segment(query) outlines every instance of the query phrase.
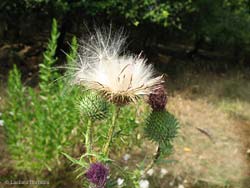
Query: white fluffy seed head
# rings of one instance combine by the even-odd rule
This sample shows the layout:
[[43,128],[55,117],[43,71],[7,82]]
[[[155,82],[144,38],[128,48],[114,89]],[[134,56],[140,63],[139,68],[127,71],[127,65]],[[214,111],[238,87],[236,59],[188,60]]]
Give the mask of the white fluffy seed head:
[[124,51],[126,38],[121,31],[114,33],[110,30],[95,30],[94,34],[90,35],[88,41],[82,41],[82,48],[79,55],[79,59],[73,81],[74,84],[83,85],[89,89],[99,91],[109,100],[118,104],[125,104],[131,101],[136,101],[141,96],[150,94],[151,90],[163,82],[162,76],[155,77],[154,71],[152,65],[146,65],[146,59],[141,57],[128,54],[124,54]]

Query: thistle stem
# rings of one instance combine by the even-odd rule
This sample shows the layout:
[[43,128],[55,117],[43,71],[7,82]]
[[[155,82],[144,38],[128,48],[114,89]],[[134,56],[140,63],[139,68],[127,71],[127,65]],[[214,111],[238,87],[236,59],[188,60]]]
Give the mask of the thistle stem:
[[160,156],[161,152],[160,146],[158,146],[157,149],[156,154],[155,152],[154,156],[152,160],[147,166],[144,170],[144,173],[147,173],[148,170],[151,169],[154,164]]
[[87,123],[87,129],[85,139],[86,152],[89,153],[91,153],[92,147],[92,121],[89,119]]
[[115,128],[116,122],[116,120],[118,116],[120,111],[120,107],[116,107],[115,111],[114,112],[112,117],[112,121],[108,132],[108,136],[107,141],[103,148],[103,151],[104,155],[107,155],[109,151],[109,147],[112,141],[113,136]]

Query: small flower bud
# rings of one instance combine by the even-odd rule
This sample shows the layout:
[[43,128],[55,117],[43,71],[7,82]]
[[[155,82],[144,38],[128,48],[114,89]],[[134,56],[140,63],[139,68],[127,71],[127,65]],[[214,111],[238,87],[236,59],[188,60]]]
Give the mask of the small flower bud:
[[80,109],[81,114],[93,120],[100,120],[106,118],[108,111],[108,104],[102,97],[97,94],[92,92],[87,92],[89,93],[85,93],[81,98],[78,103],[79,111]]
[[159,85],[157,88],[153,89],[152,93],[149,95],[149,99],[148,103],[149,103],[153,110],[157,111],[161,111],[164,110],[167,102],[167,96],[163,85]]

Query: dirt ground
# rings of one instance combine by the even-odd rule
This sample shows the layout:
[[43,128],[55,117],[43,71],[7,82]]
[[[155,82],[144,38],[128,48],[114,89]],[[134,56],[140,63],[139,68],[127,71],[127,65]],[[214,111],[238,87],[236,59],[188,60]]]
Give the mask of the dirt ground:
[[174,112],[177,116],[181,123],[180,133],[175,142],[175,151],[173,157],[179,161],[170,168],[170,172],[176,177],[181,176],[186,180],[190,179],[194,182],[191,184],[210,184],[225,187],[246,188],[250,187],[250,113],[249,109],[250,105],[248,96],[250,96],[250,86],[249,81],[242,76],[238,78],[235,73],[222,76],[200,75],[195,78],[188,78],[185,80],[192,79],[189,83],[183,84],[180,89],[173,92],[170,98],[168,107],[170,111]]
[[188,179],[190,178],[195,181],[224,186],[229,185],[233,185],[244,188],[244,182],[250,177],[249,158],[247,151],[250,147],[249,137],[250,133],[250,124],[248,121],[236,120],[232,119],[226,114],[217,109],[212,105],[201,100],[194,101],[177,96],[178,97],[172,98],[171,106],[170,108],[177,114],[182,124],[179,136],[176,140],[175,145],[175,150],[173,158],[179,161],[170,168],[175,177],[186,175]]

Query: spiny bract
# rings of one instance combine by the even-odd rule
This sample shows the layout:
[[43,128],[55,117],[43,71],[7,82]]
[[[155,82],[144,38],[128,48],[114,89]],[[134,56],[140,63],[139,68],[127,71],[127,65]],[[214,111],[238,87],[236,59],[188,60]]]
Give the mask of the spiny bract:
[[179,124],[177,120],[173,115],[166,111],[152,111],[147,120],[145,130],[146,135],[152,140],[160,144],[161,145],[169,145],[171,142],[175,137],[177,133],[178,127],[179,129]]
[[124,47],[126,39],[122,32],[113,33],[111,30],[97,30],[89,36],[87,41],[83,41],[82,49],[79,54],[79,60],[75,68],[75,72],[73,82],[75,84],[83,85],[89,89],[97,91],[103,94],[103,96],[112,102],[122,105],[126,104],[132,101],[136,101],[141,95],[149,95],[154,87],[164,82],[162,76],[155,77],[152,65],[147,65],[146,60],[139,55],[139,56],[128,54],[124,54]]
[[107,116],[108,110],[108,103],[101,97],[97,94],[92,92],[88,92],[82,96],[78,103],[79,103],[79,109],[82,114],[83,115],[93,120],[99,120],[103,119]]

